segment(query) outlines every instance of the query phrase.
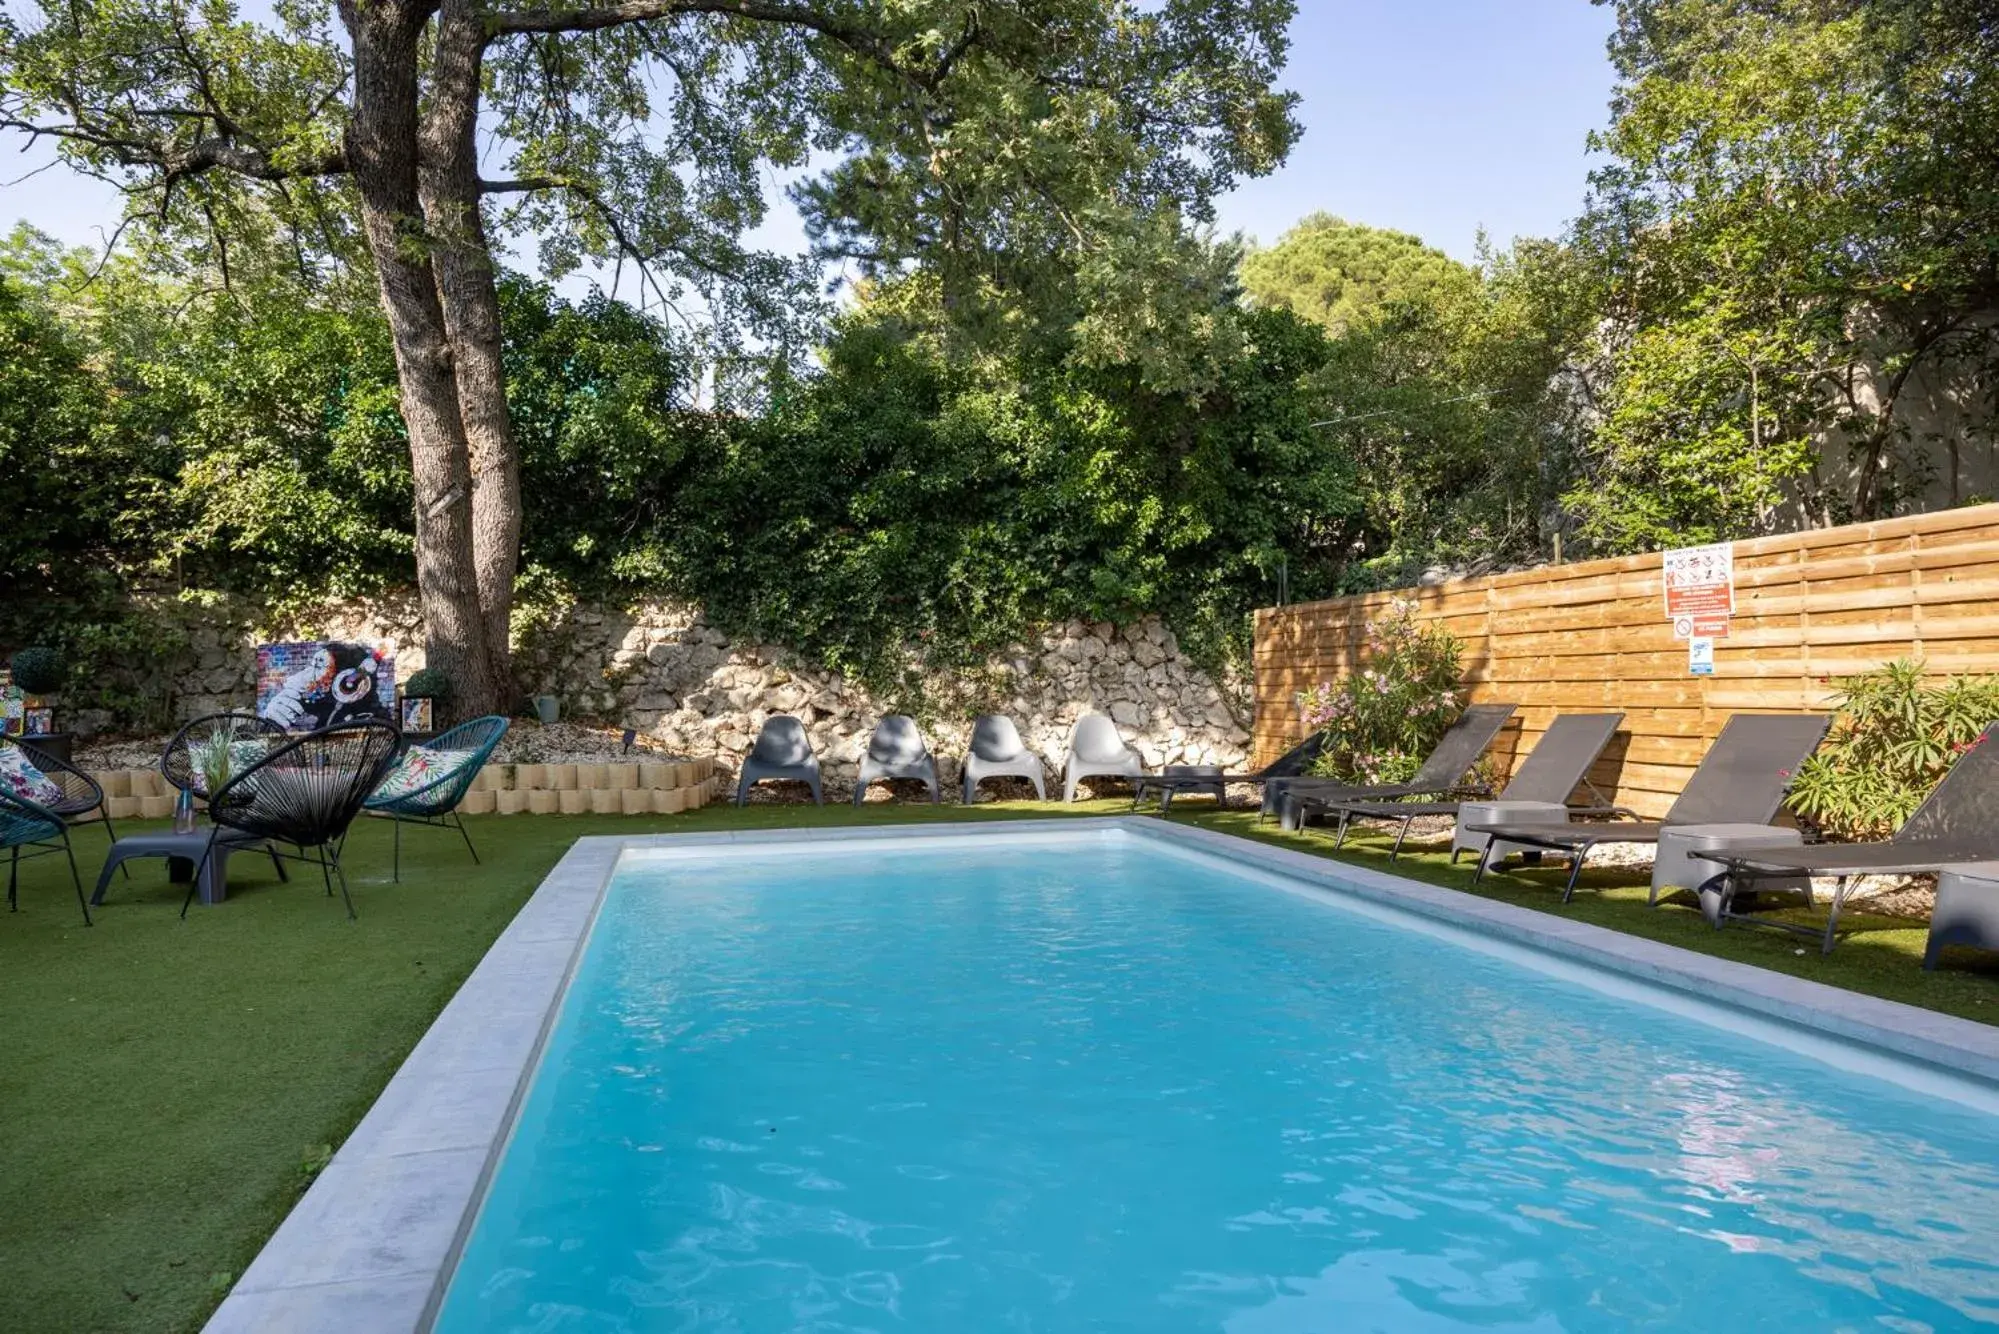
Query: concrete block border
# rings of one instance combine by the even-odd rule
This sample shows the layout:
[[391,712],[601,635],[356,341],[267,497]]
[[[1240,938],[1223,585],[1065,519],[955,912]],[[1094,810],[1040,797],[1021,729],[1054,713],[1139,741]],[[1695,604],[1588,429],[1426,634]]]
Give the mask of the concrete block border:
[[604,894],[626,850],[749,850],[818,842],[992,840],[1122,833],[1354,912],[1379,916],[1675,1013],[1804,1052],[1839,1066],[1999,1113],[1999,1029],[1266,844],[1149,817],[1108,818],[954,822],[929,825],[581,838],[564,855],[411,1053],[370,1111],[233,1288],[206,1327],[208,1334],[242,1334],[280,1329],[292,1334],[415,1334],[429,1328]]

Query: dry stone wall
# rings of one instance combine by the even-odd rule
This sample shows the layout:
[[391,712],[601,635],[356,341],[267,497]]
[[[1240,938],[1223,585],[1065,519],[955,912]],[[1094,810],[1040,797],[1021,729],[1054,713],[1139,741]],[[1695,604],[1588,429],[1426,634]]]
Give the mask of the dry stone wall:
[[[786,712],[804,721],[832,791],[849,791],[872,725],[897,702],[878,697],[850,679],[805,663],[783,646],[735,641],[710,624],[697,607],[660,599],[622,607],[582,603],[531,629],[517,655],[516,672],[526,693],[556,695],[566,717],[635,728],[666,750],[693,757],[711,757],[732,774],[767,716]],[[1078,622],[1056,625],[972,670],[929,670],[912,658],[904,701],[920,698],[919,717],[948,787],[954,785],[973,719],[981,712],[1010,713],[1030,747],[1046,757],[1053,781],[1075,720],[1086,712],[1107,713],[1151,765],[1189,763],[1244,764],[1250,746],[1248,681],[1215,676],[1189,661],[1164,623],[1152,617],[1127,626]],[[246,626],[220,618],[190,628],[190,659],[176,679],[176,707],[181,717],[248,704],[254,695],[253,635]],[[423,666],[421,625],[412,599],[334,606],[291,631],[298,637],[363,639],[394,646],[399,677]]]

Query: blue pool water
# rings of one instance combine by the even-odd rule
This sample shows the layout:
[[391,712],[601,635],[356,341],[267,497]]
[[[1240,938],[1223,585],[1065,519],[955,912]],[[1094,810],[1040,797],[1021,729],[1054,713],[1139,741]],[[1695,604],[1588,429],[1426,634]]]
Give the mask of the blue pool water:
[[616,876],[436,1325],[466,1331],[1174,1331],[1943,1330],[1999,1321],[1999,1118],[1682,1017],[1121,833],[966,847],[627,861]]

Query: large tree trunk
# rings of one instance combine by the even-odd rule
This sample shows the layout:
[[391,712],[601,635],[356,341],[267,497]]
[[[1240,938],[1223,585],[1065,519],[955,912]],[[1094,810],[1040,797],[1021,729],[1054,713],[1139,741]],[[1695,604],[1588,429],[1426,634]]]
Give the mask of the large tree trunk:
[[423,12],[397,0],[342,0],[342,15],[354,43],[355,112],[347,131],[347,156],[361,200],[364,231],[375,266],[398,367],[401,410],[409,433],[415,496],[415,537],[418,586],[426,628],[428,663],[450,675],[459,709],[477,713],[495,711],[506,697],[490,650],[475,572],[469,458],[450,343],[432,270],[418,191],[418,48]]
[[428,105],[420,137],[422,202],[433,242],[431,261],[455,358],[458,401],[470,459],[473,552],[477,588],[488,651],[503,680],[509,676],[511,600],[518,563],[521,517],[519,462],[506,399],[497,275],[481,216],[476,144],[484,25],[470,0],[443,0]]

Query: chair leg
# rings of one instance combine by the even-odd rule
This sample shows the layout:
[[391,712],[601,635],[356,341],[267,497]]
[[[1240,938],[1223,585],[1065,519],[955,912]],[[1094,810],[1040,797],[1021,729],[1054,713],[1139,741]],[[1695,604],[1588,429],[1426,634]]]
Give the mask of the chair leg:
[[400,883],[400,832],[403,821],[398,817],[392,816],[393,834],[393,851],[392,855],[393,877],[393,883]]
[[463,839],[476,865],[482,865],[481,860],[459,813],[455,810],[450,813],[452,821]]
[[289,875],[283,864],[283,860],[273,842],[266,841],[265,846],[281,883],[289,883]]
[[1351,823],[1351,813],[1343,808],[1338,823],[1335,845],[1336,852],[1342,848]]
[[1590,841],[1571,850],[1571,868],[1562,900],[1565,905],[1571,901],[1576,890],[1580,874],[1584,866],[1588,852],[1593,848],[1594,843]]
[[1394,863],[1398,858],[1409,831],[1412,826],[1414,817],[1405,817],[1400,825],[1391,853],[1390,862]]
[[78,901],[86,926],[93,926],[80,877],[66,828],[62,840],[64,852],[69,864]]
[[10,849],[10,869],[8,891],[8,903],[10,912],[17,912],[17,891],[19,847],[15,846]]
[[1472,886],[1477,886],[1482,880],[1489,868],[1492,860],[1494,850],[1498,843],[1497,836],[1488,836],[1488,840],[1480,855],[1472,882]]
[[[106,830],[109,842],[114,848],[118,840],[114,827],[107,811],[100,809],[100,822]],[[129,865],[122,861],[118,865],[126,880],[130,879]]]
[[350,921],[358,920],[340,861],[340,849],[336,846],[329,849],[324,847],[320,851],[320,856],[323,874],[326,872],[330,852],[332,875],[338,879],[341,894]]
[[1837,879],[1822,943],[1822,955],[1830,955],[1836,944],[1836,931],[1838,918],[1849,886],[1849,877],[1842,876]]
[[212,831],[204,847],[203,853],[197,864],[181,909],[180,916],[184,921],[189,907],[198,893],[208,863],[211,857],[221,827],[217,825]]

